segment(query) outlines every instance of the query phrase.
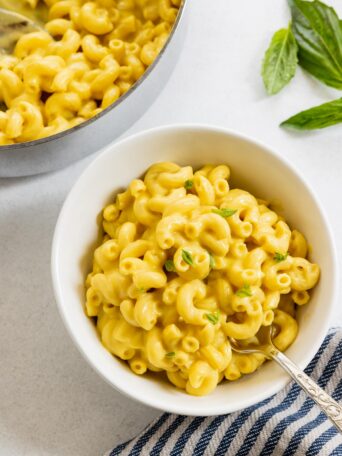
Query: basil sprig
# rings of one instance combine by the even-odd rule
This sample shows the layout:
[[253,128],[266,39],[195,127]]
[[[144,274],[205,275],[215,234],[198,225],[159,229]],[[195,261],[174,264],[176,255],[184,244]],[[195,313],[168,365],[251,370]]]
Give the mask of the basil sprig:
[[[291,79],[295,74],[297,59],[301,67],[323,83],[331,87],[342,90],[342,22],[333,8],[318,0],[288,0],[292,18],[291,25],[286,29],[279,30],[274,36],[264,58],[262,71],[265,87],[269,94],[274,94],[280,91]],[[342,122],[341,98],[303,111],[282,122],[280,126],[294,128],[300,130],[312,130],[325,128]]]
[[290,24],[288,28],[279,30],[274,34],[269,47],[266,51],[262,67],[262,76],[266,90],[269,95],[273,95],[279,92],[295,75],[298,60],[297,55],[298,50],[296,41],[292,32]]
[[309,130],[322,129],[342,122],[342,97],[340,99],[317,106],[301,112],[291,117],[282,123],[281,126],[293,128],[299,130]]

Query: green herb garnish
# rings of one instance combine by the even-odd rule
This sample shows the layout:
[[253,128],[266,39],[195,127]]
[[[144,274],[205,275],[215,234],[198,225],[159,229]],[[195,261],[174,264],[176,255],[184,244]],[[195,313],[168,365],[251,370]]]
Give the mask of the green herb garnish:
[[193,259],[191,253],[183,249],[182,252],[182,258],[185,262],[191,266],[193,265]]
[[166,357],[169,358],[173,358],[174,357],[176,353],[174,352],[170,352],[166,354]]
[[[291,11],[292,21],[288,28],[280,30],[274,35],[263,62],[262,73],[266,90],[270,94],[276,93],[289,82],[295,73],[297,61],[302,68],[324,84],[334,88],[342,90],[342,21],[333,8],[318,0],[287,0]],[[280,124],[281,127],[288,127],[303,131],[321,129],[342,123],[342,98],[301,111]]]
[[338,16],[333,8],[320,1],[288,0],[292,16],[292,29],[299,49],[298,56],[301,67],[325,84],[338,89],[342,89],[342,27]]
[[209,259],[209,264],[211,269],[215,268],[215,261],[211,253],[209,252],[208,251]]
[[277,263],[281,262],[287,259],[288,255],[288,253],[284,254],[278,253],[280,252],[275,252],[275,254],[273,258]]
[[205,316],[208,320],[208,321],[214,325],[216,325],[218,323],[220,316],[220,312],[218,311],[213,312],[215,313],[211,313],[205,314]]
[[288,28],[279,30],[275,33],[269,47],[266,51],[262,67],[262,76],[266,90],[269,95],[273,95],[279,92],[284,86],[288,84],[295,74],[298,60],[297,57],[298,48],[290,24]]
[[236,295],[239,297],[251,297],[252,295],[252,293],[250,285],[246,284],[243,287],[236,291]]
[[141,293],[145,293],[147,290],[147,289],[142,287],[137,289],[139,290],[138,291]]
[[292,128],[299,130],[309,130],[322,129],[342,122],[342,98],[326,103],[320,105],[301,112],[293,116],[281,123],[281,126]]
[[176,270],[174,263],[175,262],[171,259],[169,259],[165,262],[164,266],[167,272],[175,272]]
[[212,212],[221,216],[224,218],[226,218],[230,217],[236,213],[238,211],[236,210],[226,208],[222,208],[220,209],[213,209]]
[[187,190],[191,190],[193,186],[193,181],[191,180],[186,180],[184,184],[184,188]]

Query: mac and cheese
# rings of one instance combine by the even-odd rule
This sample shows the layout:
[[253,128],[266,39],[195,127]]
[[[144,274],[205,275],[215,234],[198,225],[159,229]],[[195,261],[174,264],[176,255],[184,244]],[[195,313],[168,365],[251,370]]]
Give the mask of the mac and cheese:
[[265,201],[259,200],[246,191],[229,187],[230,169],[224,165],[208,165],[195,172],[190,166],[182,167],[172,163],[157,163],[150,167],[143,179],[136,179],[103,210],[103,240],[94,253],[93,268],[86,281],[86,312],[89,317],[95,317],[102,343],[112,354],[126,361],[135,374],[141,375],[148,371],[164,373],[171,383],[193,395],[207,395],[223,380],[237,380],[241,375],[254,372],[266,359],[260,354],[241,355],[233,352],[228,338],[232,337],[246,344],[255,342],[262,326],[274,325],[277,330],[273,343],[281,350],[285,350],[297,336],[296,307],[307,303],[310,298],[309,291],[318,283],[320,268],[306,259],[308,245],[303,235],[290,227]]
[[[5,106],[5,110],[0,112],[0,146],[43,138],[73,127],[100,113],[131,88],[153,62],[167,41],[182,0],[44,0],[48,10],[48,19],[44,30],[27,34],[19,39],[12,55],[0,55],[0,102]],[[25,0],[32,9],[41,6],[39,0]]]

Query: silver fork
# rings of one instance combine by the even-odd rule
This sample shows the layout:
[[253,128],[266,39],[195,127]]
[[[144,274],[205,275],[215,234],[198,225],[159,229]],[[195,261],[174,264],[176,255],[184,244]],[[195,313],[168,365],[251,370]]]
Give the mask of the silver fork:
[[236,339],[230,338],[231,348],[236,352],[242,354],[248,354],[257,353],[262,354],[268,359],[276,361],[293,379],[307,394],[310,398],[314,400],[321,409],[342,434],[342,407],[315,382],[309,377],[294,363],[283,353],[278,350],[273,344],[272,339],[274,332],[274,327],[270,326],[264,328],[258,335],[261,344],[242,346]]

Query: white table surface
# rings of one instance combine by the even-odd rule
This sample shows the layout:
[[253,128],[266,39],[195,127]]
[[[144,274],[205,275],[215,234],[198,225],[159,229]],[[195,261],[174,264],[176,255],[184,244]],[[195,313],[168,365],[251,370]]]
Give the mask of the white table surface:
[[[55,223],[63,201],[74,182],[94,156],[54,174],[20,179],[0,180],[0,299],[1,319],[0,342],[0,456],[98,456],[116,444],[133,436],[157,416],[158,412],[123,397],[104,382],[82,359],[65,330],[56,309],[50,281],[50,248]],[[337,244],[338,256],[342,259],[342,165],[341,126],[307,134],[289,133],[277,127],[280,121],[304,108],[338,97],[338,93],[318,83],[299,70],[295,80],[276,97],[266,97],[259,74],[262,56],[274,31],[288,23],[289,15],[285,0],[214,0],[192,0],[189,33],[175,71],[160,97],[142,118],[126,134],[134,133],[158,125],[181,122],[202,122],[228,127],[260,139],[291,160],[317,190],[332,224]],[[340,0],[329,0],[331,4],[342,14],[342,6]],[[335,323],[342,323],[342,310],[336,309]]]

